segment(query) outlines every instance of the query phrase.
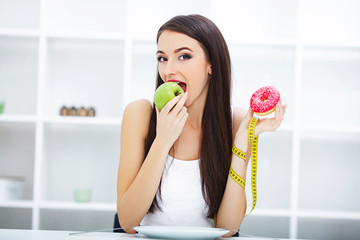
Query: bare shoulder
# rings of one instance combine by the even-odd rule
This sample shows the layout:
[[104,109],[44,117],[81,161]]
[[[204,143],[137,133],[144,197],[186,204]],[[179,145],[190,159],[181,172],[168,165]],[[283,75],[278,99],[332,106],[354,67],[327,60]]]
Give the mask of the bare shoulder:
[[145,99],[140,99],[129,103],[126,107],[123,114],[122,127],[125,128],[129,128],[133,130],[136,129],[140,132],[145,134],[147,133],[148,127],[150,120],[152,109],[153,108],[151,102]]
[[233,132],[236,133],[240,125],[240,124],[244,118],[247,112],[248,111],[243,108],[237,107],[234,107],[233,110]]
[[143,113],[144,115],[145,111],[147,113],[152,111],[152,105],[150,101],[146,99],[141,99],[130,102],[126,107],[124,112],[124,116],[126,114],[136,114]]

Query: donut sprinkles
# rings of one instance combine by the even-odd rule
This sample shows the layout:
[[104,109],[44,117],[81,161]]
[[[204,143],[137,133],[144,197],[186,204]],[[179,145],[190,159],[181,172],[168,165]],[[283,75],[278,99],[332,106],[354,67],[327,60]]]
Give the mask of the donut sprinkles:
[[273,112],[275,109],[277,103],[279,102],[280,98],[280,94],[278,90],[275,87],[271,86],[266,86],[257,90],[252,96],[250,100],[250,106],[254,113],[260,116],[264,116],[269,114]]

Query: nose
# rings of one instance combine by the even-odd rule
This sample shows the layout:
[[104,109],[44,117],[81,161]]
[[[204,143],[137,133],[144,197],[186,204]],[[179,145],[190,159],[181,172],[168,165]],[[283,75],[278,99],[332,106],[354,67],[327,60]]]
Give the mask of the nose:
[[168,60],[168,62],[167,60],[163,66],[163,73],[165,76],[169,76],[176,75],[177,73],[177,69],[176,65],[172,60]]

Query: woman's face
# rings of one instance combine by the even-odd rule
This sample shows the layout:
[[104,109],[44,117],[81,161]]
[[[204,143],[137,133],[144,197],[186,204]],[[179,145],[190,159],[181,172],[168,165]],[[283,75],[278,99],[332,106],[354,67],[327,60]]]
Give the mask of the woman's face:
[[209,75],[211,72],[211,66],[208,61],[205,53],[198,41],[184,34],[166,30],[159,36],[157,49],[158,71],[161,78],[164,82],[175,81],[173,82],[178,82],[181,87],[189,94],[185,106],[189,106],[196,102],[205,102],[208,89]]

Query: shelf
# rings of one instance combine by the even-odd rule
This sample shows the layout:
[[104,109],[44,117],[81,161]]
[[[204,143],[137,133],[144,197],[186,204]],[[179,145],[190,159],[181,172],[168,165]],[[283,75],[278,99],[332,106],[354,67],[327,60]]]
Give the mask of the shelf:
[[360,212],[340,211],[328,211],[308,210],[299,210],[297,213],[298,216],[304,218],[309,218],[328,219],[345,219],[360,220]]
[[45,209],[62,210],[60,209],[67,210],[80,210],[99,211],[111,211],[115,213],[116,211],[116,204],[112,203],[108,203],[94,202],[84,203],[57,201],[48,201],[46,202],[42,202],[38,205],[41,209]]
[[316,134],[345,134],[356,135],[360,134],[360,126],[349,126],[343,125],[345,126],[321,124],[323,125],[317,124],[313,124],[315,125],[301,126],[300,129],[304,133],[306,137],[311,137],[311,136],[315,137]]
[[[256,207],[252,213],[248,216],[263,216],[284,217],[291,217],[292,215],[292,214],[291,210],[282,209],[278,208],[266,208]],[[247,209],[247,213],[248,213],[251,208],[249,209]],[[247,200],[250,201],[250,199]]]
[[122,41],[126,39],[126,35],[121,33],[116,33],[88,32],[81,33],[77,32],[46,32],[46,37],[52,39],[50,38],[59,39],[80,39],[95,40],[99,39],[100,40],[118,40]]
[[0,208],[33,208],[34,204],[33,201],[27,200],[8,200],[6,201],[0,201]]
[[39,30],[27,29],[7,29],[1,28],[0,31],[0,36],[8,36],[25,37],[38,37],[40,36],[40,32]]
[[252,46],[267,47],[295,47],[298,43],[296,39],[294,38],[259,38],[249,38],[243,37],[240,39],[231,40],[227,41],[228,45]]
[[303,47],[320,48],[330,48],[328,49],[335,48],[345,48],[343,49],[350,48],[360,48],[360,41],[353,42],[349,42],[337,41],[339,42],[333,41],[325,41],[327,42],[321,41],[305,41],[302,43]]
[[86,125],[95,125],[114,126],[121,126],[122,118],[120,117],[86,117],[66,116],[57,116],[55,117],[44,117],[44,123],[49,124],[65,124]]
[[35,115],[29,115],[11,114],[0,114],[0,123],[3,122],[23,123],[35,123],[37,119],[37,116]]

